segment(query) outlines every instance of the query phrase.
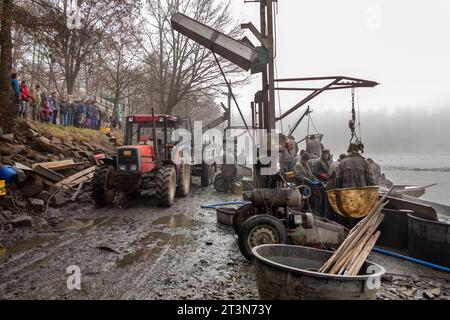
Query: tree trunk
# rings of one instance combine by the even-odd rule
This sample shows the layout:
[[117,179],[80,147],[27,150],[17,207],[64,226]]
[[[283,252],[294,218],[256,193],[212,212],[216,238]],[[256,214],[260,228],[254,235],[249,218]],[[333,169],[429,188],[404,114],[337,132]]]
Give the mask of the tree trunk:
[[66,76],[66,83],[67,95],[73,95],[76,80],[76,76],[70,75],[68,76]]
[[12,97],[12,91],[10,79],[12,68],[12,18],[10,12],[12,5],[12,0],[3,0],[0,14],[1,22],[1,28],[0,32],[1,46],[0,69],[0,117],[2,128],[5,132],[11,132],[17,113]]

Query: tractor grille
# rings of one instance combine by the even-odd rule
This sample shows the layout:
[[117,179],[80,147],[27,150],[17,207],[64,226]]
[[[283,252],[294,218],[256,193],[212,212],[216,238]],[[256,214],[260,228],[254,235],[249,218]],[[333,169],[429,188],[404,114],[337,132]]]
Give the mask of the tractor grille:
[[[124,148],[118,150],[118,156],[117,158],[119,171],[124,171],[128,172],[133,171],[138,171],[139,167],[139,150],[134,148]],[[131,169],[135,167],[135,170]]]
[[122,171],[118,173],[117,178],[118,185],[119,189],[122,193],[127,194],[132,193],[140,189],[141,177],[139,173],[130,173]]

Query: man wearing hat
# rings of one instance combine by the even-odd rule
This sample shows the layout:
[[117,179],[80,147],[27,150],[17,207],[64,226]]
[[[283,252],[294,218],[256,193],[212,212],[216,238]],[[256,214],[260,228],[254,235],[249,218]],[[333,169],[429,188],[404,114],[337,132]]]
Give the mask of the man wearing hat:
[[356,188],[370,186],[374,186],[375,184],[371,173],[370,168],[365,159],[360,153],[357,145],[351,144],[348,150],[348,157],[342,160],[336,172],[336,189],[345,188]]
[[321,158],[312,160],[309,162],[312,164],[311,167],[313,173],[316,178],[322,181],[326,181],[328,177],[328,173],[330,168],[330,164],[329,163],[331,155],[329,149],[324,149],[321,154]]
[[303,153],[300,159],[296,164],[294,169],[301,181],[302,180],[310,180],[314,179],[314,177],[310,167],[308,163],[310,159],[310,157],[308,153]]

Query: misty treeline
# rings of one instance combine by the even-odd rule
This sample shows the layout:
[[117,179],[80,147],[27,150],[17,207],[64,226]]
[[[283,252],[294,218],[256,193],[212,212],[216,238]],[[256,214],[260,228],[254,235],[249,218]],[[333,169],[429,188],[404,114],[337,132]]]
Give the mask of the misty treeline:
[[[114,114],[119,103],[123,103],[130,113],[149,112],[153,108],[158,112],[173,114],[189,115],[196,119],[211,120],[220,115],[220,108],[214,100],[221,96],[226,86],[214,59],[209,51],[171,29],[170,18],[173,13],[180,12],[234,37],[239,37],[239,23],[235,21],[228,1],[218,0],[15,0],[1,0],[0,15],[1,20],[0,107],[1,126],[7,131],[15,116],[10,80],[11,73],[17,73],[20,80],[27,80],[29,87],[39,84],[44,92],[56,91],[61,96],[107,97],[115,101]],[[246,80],[246,75],[228,61],[219,60],[228,77],[237,85]]]
[[[376,111],[372,110],[361,110],[361,133],[367,156],[406,153],[419,155],[423,154],[444,155],[450,155],[450,107],[438,106],[432,107],[428,106],[421,108],[416,107],[412,108],[404,107],[392,108],[390,114],[385,110]],[[330,148],[335,155],[345,152],[349,144],[350,136],[350,131],[348,127],[348,122],[351,116],[348,112],[332,110],[314,112],[312,116],[314,123],[319,131],[325,135],[324,140],[325,147]],[[296,138],[301,138],[306,132],[306,120],[296,134]],[[314,129],[310,126],[312,134]]]

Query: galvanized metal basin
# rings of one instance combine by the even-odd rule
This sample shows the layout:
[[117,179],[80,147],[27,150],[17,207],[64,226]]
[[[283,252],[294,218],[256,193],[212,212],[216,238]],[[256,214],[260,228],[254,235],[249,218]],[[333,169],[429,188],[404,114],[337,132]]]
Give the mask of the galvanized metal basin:
[[378,199],[380,187],[376,186],[371,187],[352,188],[329,190],[327,193],[329,202],[335,212],[347,218],[352,218],[357,219],[366,217],[374,207]]
[[266,300],[369,300],[376,299],[376,294],[381,282],[381,277],[385,272],[384,268],[371,262],[366,262],[363,267],[364,274],[356,276],[340,276],[324,274],[316,272],[331,256],[332,252],[307,247],[284,245],[264,245],[253,248],[254,262],[256,270],[257,282],[260,298]]
[[444,219],[437,221],[433,221],[424,219],[415,213],[408,214],[408,252],[411,257],[423,260],[450,268],[450,220]]

